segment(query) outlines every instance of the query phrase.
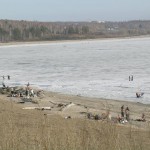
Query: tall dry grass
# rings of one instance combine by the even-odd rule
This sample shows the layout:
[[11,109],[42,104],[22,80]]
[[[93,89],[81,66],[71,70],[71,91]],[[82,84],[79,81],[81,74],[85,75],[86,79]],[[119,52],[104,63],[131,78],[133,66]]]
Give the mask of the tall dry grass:
[[119,126],[115,124],[107,122],[95,121],[84,119],[69,119],[67,120],[59,116],[54,116],[50,115],[50,116],[45,115],[42,111],[27,110],[23,110],[13,103],[0,100],[0,149],[3,150],[148,150],[150,147],[150,138],[149,133],[138,129],[133,128],[132,126],[128,127]]

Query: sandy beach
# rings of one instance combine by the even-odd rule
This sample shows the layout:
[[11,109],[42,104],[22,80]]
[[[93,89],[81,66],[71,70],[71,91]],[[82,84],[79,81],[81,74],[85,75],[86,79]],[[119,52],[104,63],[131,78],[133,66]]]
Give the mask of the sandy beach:
[[[12,102],[16,105],[17,105],[22,109],[25,111],[36,108],[39,108],[39,110],[43,110],[44,114],[48,116],[55,115],[61,116],[63,118],[67,117],[74,118],[88,119],[86,114],[90,113],[93,115],[97,115],[101,116],[103,114],[107,113],[108,109],[112,118],[117,118],[119,114],[120,117],[121,115],[121,107],[123,104],[125,108],[129,106],[130,114],[130,122],[129,122],[124,125],[129,125],[132,121],[132,125],[135,125],[136,127],[145,128],[145,124],[146,125],[149,123],[150,119],[150,104],[144,104],[137,102],[133,102],[114,100],[108,99],[94,98],[84,97],[77,95],[71,95],[56,93],[54,92],[42,91],[42,94],[39,96],[31,97],[28,99],[24,99],[20,97],[7,97],[10,95],[9,92],[6,94],[2,94],[0,95],[0,99],[5,101]],[[136,119],[140,119],[143,113],[144,113],[146,118],[146,122],[143,122],[135,121]],[[35,91],[39,91],[36,88]]]
[[18,42],[17,41],[9,42],[3,42],[5,43],[1,42],[0,45],[1,46],[5,46],[20,45],[28,45],[33,44],[31,45],[36,44],[41,45],[53,43],[64,43],[75,42],[86,41],[84,42],[88,41],[92,41],[107,40],[116,40],[129,39],[133,39],[138,38],[136,39],[141,38],[149,38],[150,36],[150,35],[142,35],[140,36],[123,37],[109,38],[102,38],[88,39],[72,40],[62,40],[46,41],[28,41],[24,42],[26,41],[20,42],[22,41]]

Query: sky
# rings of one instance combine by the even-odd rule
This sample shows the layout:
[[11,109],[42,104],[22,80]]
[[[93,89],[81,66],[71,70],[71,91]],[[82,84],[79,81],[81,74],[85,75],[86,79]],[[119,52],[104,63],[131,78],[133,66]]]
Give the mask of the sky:
[[150,0],[0,0],[0,19],[22,20],[35,21],[45,21],[49,22],[60,21],[119,21],[140,20],[150,20]]

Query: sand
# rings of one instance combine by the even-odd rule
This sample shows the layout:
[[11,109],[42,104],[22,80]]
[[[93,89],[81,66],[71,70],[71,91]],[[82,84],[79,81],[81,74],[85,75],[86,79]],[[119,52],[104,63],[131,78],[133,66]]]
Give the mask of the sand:
[[36,44],[41,45],[42,43],[42,45],[46,44],[55,43],[68,43],[72,42],[87,41],[92,41],[107,40],[114,40],[118,39],[116,40],[120,39],[118,40],[124,39],[128,39],[143,38],[149,38],[150,36],[150,35],[142,35],[140,36],[123,37],[109,38],[104,38],[88,39],[72,40],[61,40],[45,41],[24,41],[16,42],[18,41],[8,42],[0,42],[0,46],[4,46],[19,45],[28,45],[32,44],[30,45],[34,44],[32,45]]
[[[94,115],[101,115],[109,110],[112,118],[117,118],[118,114],[119,116],[121,111],[121,106],[124,105],[126,109],[127,105],[128,106],[130,110],[130,120],[131,118],[130,124],[132,121],[132,125],[134,125],[141,128],[145,128],[145,126],[149,124],[150,120],[150,104],[144,104],[137,102],[133,102],[114,100],[108,99],[94,98],[84,97],[76,95],[70,95],[57,93],[53,92],[44,91],[42,92],[44,93],[37,97],[31,97],[31,102],[30,99],[22,103],[22,98],[18,97],[8,97],[8,93],[6,94],[0,94],[0,99],[8,101],[15,103],[22,109],[24,109],[24,111],[28,111],[28,109],[35,109],[44,111],[44,114],[48,116],[54,115],[58,115],[64,118],[79,118],[88,119],[86,114],[90,113]],[[146,117],[146,122],[140,122],[134,120],[137,119],[141,118],[142,114],[143,113],[144,113]]]

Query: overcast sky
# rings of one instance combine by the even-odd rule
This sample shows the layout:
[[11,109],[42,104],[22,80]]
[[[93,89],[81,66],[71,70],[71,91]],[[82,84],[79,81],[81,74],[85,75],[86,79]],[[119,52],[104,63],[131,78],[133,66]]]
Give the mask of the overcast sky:
[[150,0],[0,0],[0,19],[24,20],[43,21],[97,21],[118,21],[139,20],[150,20]]

